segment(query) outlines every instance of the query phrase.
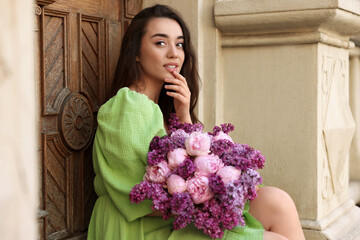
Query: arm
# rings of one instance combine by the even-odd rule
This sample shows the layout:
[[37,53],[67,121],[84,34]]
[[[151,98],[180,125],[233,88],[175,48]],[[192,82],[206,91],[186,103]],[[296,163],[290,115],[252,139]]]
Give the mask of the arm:
[[177,117],[179,118],[180,122],[187,123],[192,123],[190,113],[190,101],[191,93],[189,89],[185,78],[180,74],[175,71],[172,72],[174,79],[165,79],[166,82],[171,84],[164,86],[168,90],[173,90],[171,91],[167,91],[167,95],[173,97],[174,99],[174,105]]

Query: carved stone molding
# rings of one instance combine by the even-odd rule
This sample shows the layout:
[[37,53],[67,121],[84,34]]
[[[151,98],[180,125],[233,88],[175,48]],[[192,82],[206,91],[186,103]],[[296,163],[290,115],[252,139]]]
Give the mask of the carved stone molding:
[[350,0],[345,3],[338,1],[308,1],[307,3],[300,1],[287,1],[283,0],[275,1],[246,0],[242,1],[228,0],[230,1],[215,1],[214,8],[216,26],[226,37],[223,46],[227,47],[238,46],[267,45],[293,44],[312,43],[322,42],[326,44],[344,48],[349,48],[353,44],[348,42],[350,37],[360,33],[360,2],[356,0]]
[[346,162],[347,156],[355,129],[355,124],[351,112],[349,104],[347,91],[348,87],[347,76],[347,59],[325,55],[322,55],[322,84],[321,88],[322,102],[321,106],[322,110],[322,124],[323,162],[323,167],[322,171],[324,184],[322,191],[322,195],[323,199],[327,199],[334,194],[342,193],[345,186],[346,186],[347,172]]
[[72,94],[66,98],[63,104],[60,121],[61,133],[64,140],[67,145],[71,148],[75,150],[80,150],[86,146],[89,142],[91,140],[94,121],[91,106],[87,98],[80,94]]
[[46,6],[50,4],[54,4],[52,3],[56,2],[56,0],[37,0],[36,3],[40,5]]

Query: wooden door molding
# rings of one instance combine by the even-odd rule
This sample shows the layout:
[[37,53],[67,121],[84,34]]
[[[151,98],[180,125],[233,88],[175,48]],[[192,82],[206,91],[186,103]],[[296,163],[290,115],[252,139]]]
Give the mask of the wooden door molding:
[[141,0],[59,0],[36,0],[35,4],[37,45],[37,58],[36,73],[38,80],[39,126],[39,153],[41,160],[39,166],[42,179],[38,219],[39,225],[40,239],[85,239],[87,230],[93,207],[97,197],[93,188],[94,175],[92,161],[92,143],[96,127],[96,115],[101,105],[111,97],[108,93],[112,84],[114,74],[120,50],[122,36],[131,19],[141,8]]
[[42,206],[44,210],[45,208],[48,214],[45,218],[43,230],[48,233],[45,239],[50,238],[57,238],[69,236],[71,233],[71,214],[72,210],[69,196],[71,190],[69,187],[72,179],[71,172],[72,165],[71,160],[71,152],[67,150],[59,136],[60,135],[55,133],[53,134],[43,134],[43,178],[42,180],[44,184],[42,188],[44,194]]
[[125,14],[127,18],[133,18],[141,9],[142,4],[142,0],[126,0],[125,3]]
[[76,150],[80,150],[86,147],[89,143],[92,138],[94,125],[93,112],[92,108],[87,98],[80,94],[76,94],[72,93],[65,99],[60,115],[60,132],[62,137],[67,146],[71,149]]
[[47,6],[48,5],[56,2],[56,0],[37,0],[36,3],[40,5]]
[[70,92],[69,87],[69,25],[68,27],[69,19],[69,12],[44,8],[42,19],[42,27],[41,25],[42,33],[41,39],[42,43],[42,52],[43,60],[41,66],[42,67],[41,72],[42,84],[41,93],[42,113],[45,115],[54,115],[59,113],[63,101]]
[[78,29],[80,40],[79,49],[80,85],[80,92],[87,96],[93,105],[94,112],[97,112],[100,106],[105,100],[105,89],[104,85],[105,69],[105,36],[104,38],[105,30],[104,19],[97,16],[81,14],[79,12],[78,17]]

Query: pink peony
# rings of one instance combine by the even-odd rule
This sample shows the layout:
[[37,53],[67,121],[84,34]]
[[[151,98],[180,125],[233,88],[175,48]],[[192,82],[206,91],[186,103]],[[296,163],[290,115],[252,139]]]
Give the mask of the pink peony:
[[169,165],[168,165],[170,169],[174,169],[178,167],[187,157],[188,156],[186,150],[181,148],[176,148],[178,149],[174,149],[170,151],[169,151],[167,156],[168,162]]
[[194,177],[187,181],[187,190],[191,196],[195,204],[199,204],[205,202],[213,197],[215,195],[210,191],[209,186],[209,181],[207,177],[203,176],[198,176],[200,177]]
[[200,156],[195,158],[194,163],[196,171],[195,175],[200,176],[208,176],[212,174],[217,172],[220,169],[224,167],[224,165],[221,159],[216,155],[207,155],[205,156]]
[[215,136],[211,139],[214,141],[219,140],[224,140],[222,139],[227,140],[228,140],[233,143],[234,143],[234,142],[230,136],[222,131],[221,130],[218,134],[218,135]]
[[169,169],[166,161],[162,161],[156,165],[146,167],[146,172],[143,179],[144,180],[155,183],[164,183],[168,174],[170,173],[170,169]]
[[185,189],[187,188],[186,183],[184,179],[178,175],[174,174],[172,174],[166,181],[167,186],[168,190],[168,191],[171,195],[175,193],[181,193],[187,190]]
[[207,155],[209,152],[211,139],[207,133],[195,132],[194,132],[190,134],[189,138],[186,139],[185,144],[186,150],[189,155],[194,156],[200,156]]
[[217,172],[217,176],[218,174],[222,179],[222,180],[225,184],[229,182],[234,180],[238,180],[240,178],[241,174],[241,170],[239,170],[232,166],[225,166]]

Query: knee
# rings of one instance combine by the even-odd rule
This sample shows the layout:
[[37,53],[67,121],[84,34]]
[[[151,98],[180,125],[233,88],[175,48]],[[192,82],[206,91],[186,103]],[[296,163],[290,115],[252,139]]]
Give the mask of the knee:
[[272,232],[265,231],[263,235],[263,239],[266,240],[290,240],[282,235]]
[[266,207],[270,210],[275,214],[279,214],[288,213],[296,210],[295,204],[289,194],[282,190],[278,188],[274,187],[264,187],[259,189],[258,196],[260,201],[264,204],[266,204]]

